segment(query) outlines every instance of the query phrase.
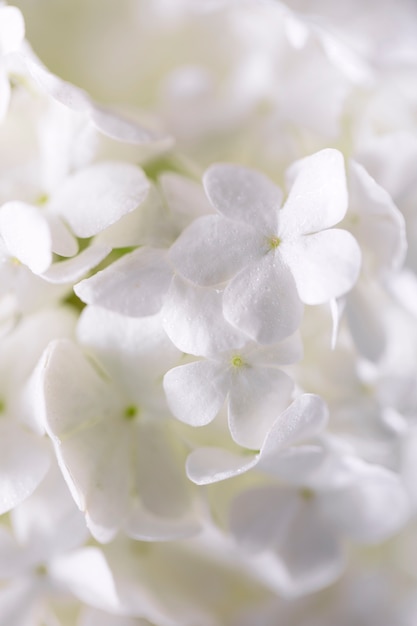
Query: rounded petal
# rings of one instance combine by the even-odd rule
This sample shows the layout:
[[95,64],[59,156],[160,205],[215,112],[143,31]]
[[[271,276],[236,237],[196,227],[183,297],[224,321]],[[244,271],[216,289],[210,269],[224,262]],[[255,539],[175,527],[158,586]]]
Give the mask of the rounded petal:
[[115,112],[100,106],[93,104],[91,107],[90,118],[94,126],[103,134],[111,138],[121,142],[140,145],[163,139],[170,139],[166,136],[160,135],[140,125],[133,121],[121,116]]
[[276,551],[286,568],[288,592],[299,595],[319,590],[327,586],[340,576],[345,566],[345,557],[341,542],[333,526],[322,519],[320,513],[313,500],[312,504],[308,502],[301,506],[292,522],[287,535],[282,537]]
[[0,514],[7,512],[26,499],[35,489],[45,476],[50,464],[50,458],[43,441],[31,433],[27,432],[11,421],[3,419],[0,423]]
[[332,229],[326,231],[300,237],[290,244],[282,243],[282,254],[293,275],[300,299],[306,304],[312,305],[321,304],[342,295],[351,289],[357,280],[359,274],[361,262],[361,251],[355,239],[349,232],[337,229]]
[[201,356],[211,356],[235,348],[241,347],[246,341],[245,336],[232,326],[224,319],[222,309],[222,294],[213,289],[194,286],[176,276],[172,282],[163,309],[163,322],[166,333],[177,347],[185,353]]
[[123,216],[137,208],[147,195],[149,188],[149,182],[141,169],[129,163],[115,162],[101,162],[82,169],[66,179],[51,199],[51,209],[59,213],[68,223],[76,236],[86,238],[95,235],[119,220]]
[[240,445],[252,449],[259,449],[262,445],[266,435],[276,417],[288,406],[293,388],[293,380],[283,372],[274,368],[242,366],[232,373],[232,382],[229,394],[228,408],[229,412],[229,425],[232,437]]
[[336,149],[325,149],[303,159],[292,166],[298,171],[286,202],[279,214],[279,233],[283,238],[301,234],[314,233],[330,227],[342,220],[347,210],[348,200],[344,162],[342,154]]
[[224,216],[230,219],[247,223],[251,227],[261,231],[267,235],[276,233],[277,225],[277,212],[281,205],[282,199],[282,192],[272,181],[263,174],[254,170],[237,165],[224,163],[211,165],[206,171],[203,178],[204,187],[208,197],[214,208]]
[[213,420],[221,409],[227,395],[229,379],[227,370],[217,363],[209,361],[199,361],[171,369],[165,376],[163,383],[169,407],[173,414],[182,421],[194,426],[204,426]]
[[260,343],[267,344],[280,341],[295,332],[300,324],[303,310],[293,278],[287,266],[282,263],[279,256],[266,255],[262,259],[241,271],[230,283],[225,289],[223,297],[223,310],[226,320]]
[[257,552],[273,548],[280,540],[282,536],[286,536],[299,507],[299,501],[292,490],[273,486],[267,486],[249,489],[241,493],[233,500],[230,513],[230,530],[240,544],[249,550]]
[[208,447],[194,449],[187,458],[186,467],[187,477],[196,484],[201,485],[209,484],[225,480],[244,473],[258,464],[258,454],[251,457],[236,454],[222,448]]
[[80,299],[88,304],[100,306],[114,312],[133,317],[137,317],[153,315],[161,309],[165,295],[172,279],[172,269],[166,257],[166,252],[162,250],[149,248],[140,248],[124,256],[101,271],[74,286],[74,291]]
[[30,270],[36,274],[44,272],[52,262],[52,253],[51,232],[47,221],[37,208],[18,201],[5,203],[0,210],[0,234],[7,248],[9,254],[28,266]]
[[78,280],[90,270],[97,265],[111,252],[111,248],[107,246],[93,244],[71,259],[54,263],[42,274],[42,278],[48,282],[58,284],[73,283]]
[[214,285],[224,282],[232,277],[243,267],[262,254],[264,243],[264,238],[258,235],[247,225],[229,220],[217,215],[209,215],[198,219],[191,223],[171,247],[170,254],[171,261],[180,274],[197,285],[206,286]]
[[0,6],[0,52],[4,54],[17,50],[20,46],[25,36],[25,25],[23,16],[21,12],[17,7],[11,6]]
[[277,453],[295,444],[308,439],[320,433],[326,425],[328,420],[328,409],[326,404],[319,396],[312,394],[303,394],[296,399],[286,410],[277,417],[266,437],[260,452],[260,461],[262,465],[273,466],[274,458],[278,458]]
[[407,523],[410,512],[410,503],[400,477],[385,468],[365,463],[358,459],[351,459],[352,471],[356,473],[356,480],[346,488],[331,492],[323,495],[322,510],[335,526],[346,535],[358,542],[369,544],[379,543],[399,531]]

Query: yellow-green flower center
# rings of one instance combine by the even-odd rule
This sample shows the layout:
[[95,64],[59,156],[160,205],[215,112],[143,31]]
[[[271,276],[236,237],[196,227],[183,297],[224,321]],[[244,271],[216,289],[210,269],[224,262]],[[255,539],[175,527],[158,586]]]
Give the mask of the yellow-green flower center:
[[135,405],[128,405],[124,410],[124,416],[126,420],[132,420],[137,416],[139,412],[139,408]]
[[245,363],[241,356],[240,355],[236,355],[232,357],[231,362],[234,368],[239,368],[245,365]]
[[269,238],[268,243],[271,250],[274,250],[278,248],[281,243],[281,239],[277,236],[274,236]]

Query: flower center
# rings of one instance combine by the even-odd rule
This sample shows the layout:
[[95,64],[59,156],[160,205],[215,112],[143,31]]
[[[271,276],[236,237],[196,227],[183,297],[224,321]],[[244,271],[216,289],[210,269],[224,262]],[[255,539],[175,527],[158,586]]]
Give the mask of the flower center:
[[135,405],[128,405],[124,410],[123,414],[125,419],[129,421],[133,420],[137,416],[139,412],[139,408]]
[[278,248],[281,243],[281,239],[277,236],[273,236],[268,239],[268,244],[271,250],[274,250]]
[[246,364],[240,355],[236,355],[232,357],[231,362],[232,366],[236,368],[240,368],[244,366]]
[[301,498],[307,501],[312,500],[314,497],[314,491],[308,488],[302,488],[299,490],[299,494]]

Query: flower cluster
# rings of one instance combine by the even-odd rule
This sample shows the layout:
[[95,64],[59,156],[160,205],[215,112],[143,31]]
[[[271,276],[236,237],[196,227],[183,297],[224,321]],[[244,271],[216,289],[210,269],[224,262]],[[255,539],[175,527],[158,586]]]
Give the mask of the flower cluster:
[[[30,48],[19,8],[0,5],[0,626],[343,626],[412,626],[417,621],[415,552],[417,497],[417,360],[416,153],[417,9],[403,0],[363,6],[356,0],[334,9],[328,2],[249,0],[176,0],[172,3],[123,0],[125,47],[139,46],[125,61],[132,91],[122,85],[91,83],[92,95],[51,73]],[[97,48],[106,27],[88,33]],[[147,71],[134,65],[146,47]],[[99,100],[124,100],[118,108],[100,104]],[[98,68],[85,58],[84,76]]]

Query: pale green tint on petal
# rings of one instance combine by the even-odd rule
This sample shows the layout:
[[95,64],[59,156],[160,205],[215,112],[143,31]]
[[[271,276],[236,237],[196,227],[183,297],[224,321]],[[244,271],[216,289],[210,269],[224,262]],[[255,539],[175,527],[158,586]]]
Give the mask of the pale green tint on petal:
[[186,513],[191,501],[191,490],[184,471],[184,467],[187,451],[185,447],[170,429],[167,423],[145,421],[137,426],[136,480],[137,490],[146,509],[155,515],[165,518],[178,518]]
[[283,371],[273,368],[244,366],[232,374],[228,405],[230,432],[235,442],[242,446],[255,450],[259,449],[262,445],[266,435],[275,419],[289,404],[293,387],[293,381]]
[[304,236],[291,243],[282,243],[282,254],[294,277],[300,299],[306,304],[314,305],[321,304],[344,294],[350,290],[358,279],[361,262],[361,251],[356,241],[349,232],[338,229],[332,229],[315,234]]
[[296,331],[301,321],[303,307],[298,295],[293,278],[287,266],[283,263],[279,253],[274,254],[271,252],[249,267],[241,271],[230,283],[225,289],[223,299],[223,310],[226,320],[260,343],[265,344],[275,343],[282,340]]
[[110,161],[93,164],[69,176],[55,192],[51,201],[51,209],[63,217],[68,223],[75,235],[82,238],[87,238],[97,234],[116,222],[122,217],[137,208],[145,198],[149,189],[149,183],[144,173],[140,168],[128,163]]
[[226,367],[210,361],[198,361],[172,369],[165,375],[163,384],[169,407],[173,414],[182,421],[193,426],[203,426],[211,422],[219,412],[226,398],[229,384],[229,373]]
[[164,299],[172,278],[172,269],[168,261],[164,250],[149,248],[141,248],[124,256],[103,270],[75,285],[74,290],[80,299],[88,304],[97,305],[114,312],[133,317],[139,317],[153,315],[161,309]]
[[314,233],[333,226],[343,219],[347,209],[348,201],[343,155],[338,151],[333,149],[325,149],[301,160],[291,167],[297,172],[287,200],[279,215],[279,236],[283,238],[290,238],[296,235]]
[[216,164],[209,167],[203,178],[203,182],[206,193],[213,207],[224,216],[232,220],[245,223],[266,235],[277,232],[277,213],[282,201],[282,192],[273,182],[260,172],[234,164]]
[[170,252],[170,258],[176,270],[186,278],[198,285],[205,286],[220,284],[231,278],[241,269],[262,255],[265,247],[264,236],[256,232],[249,226],[240,222],[236,222],[217,215],[209,215],[196,220],[184,231],[173,245]]

